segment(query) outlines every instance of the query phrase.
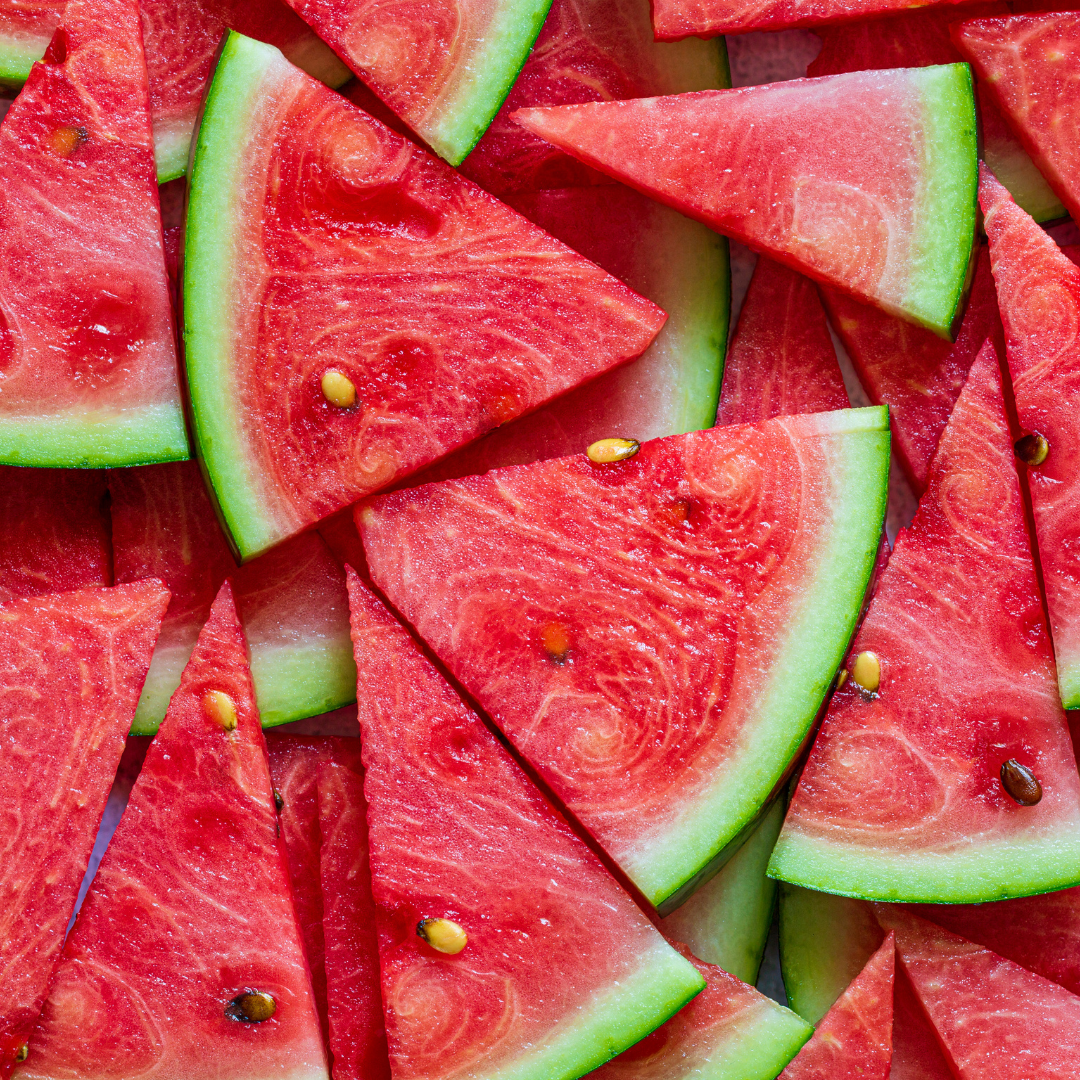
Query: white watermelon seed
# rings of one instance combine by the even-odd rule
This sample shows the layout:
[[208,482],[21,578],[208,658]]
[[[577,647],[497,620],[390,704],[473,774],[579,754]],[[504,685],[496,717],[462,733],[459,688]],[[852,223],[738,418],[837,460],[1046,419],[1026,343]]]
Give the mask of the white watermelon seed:
[[596,464],[608,464],[623,461],[635,455],[640,448],[640,443],[636,439],[616,438],[609,438],[596,441],[587,448],[587,457]]
[[417,934],[435,950],[447,954],[454,955],[459,953],[465,948],[468,939],[464,929],[454,921],[443,918],[424,918],[417,924]]
[[352,381],[341,372],[335,369],[329,369],[322,375],[321,386],[322,392],[325,398],[330,404],[343,409],[351,408],[356,402],[356,388]]
[[219,690],[211,690],[206,692],[203,698],[203,706],[206,713],[226,731],[234,731],[237,726],[237,713],[235,703],[229,695]]
[[874,652],[866,651],[861,653],[856,657],[851,674],[856,684],[864,691],[871,694],[876,693],[880,684],[881,672],[880,661]]

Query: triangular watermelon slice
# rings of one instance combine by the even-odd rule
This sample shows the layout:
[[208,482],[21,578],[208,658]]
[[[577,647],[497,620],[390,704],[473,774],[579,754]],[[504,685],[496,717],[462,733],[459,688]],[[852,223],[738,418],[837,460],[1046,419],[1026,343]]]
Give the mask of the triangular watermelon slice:
[[168,598],[159,582],[145,582],[108,589],[92,589],[12,601],[0,608],[0,741],[0,780],[5,796],[2,833],[5,856],[0,871],[0,1077],[9,1077],[37,1019],[91,853]]
[[218,597],[159,732],[152,743],[125,810],[68,940],[20,1078],[38,1080],[60,1076],[98,1080],[152,1074],[189,1080],[225,1080],[274,1075],[293,1080],[327,1080],[329,1074],[283,854],[278,838],[275,806],[242,633],[228,584]]
[[349,587],[358,671],[358,708],[363,745],[373,887],[377,907],[382,990],[394,1080],[430,1080],[466,1076],[574,1080],[651,1033],[704,987],[704,978],[668,944],[533,785],[474,712],[470,711],[387,611],[350,570]]
[[189,454],[180,397],[174,330],[162,240],[139,13],[135,0],[71,0],[44,61],[37,65],[0,126],[0,364],[5,388],[0,403],[0,461],[18,465],[104,466],[186,458]]
[[625,461],[598,465],[582,454],[394,493],[361,505],[357,513],[373,579],[573,813],[662,914],[673,909],[727,860],[779,785],[808,733],[853,631],[879,543],[887,480],[888,440],[884,410],[867,409],[793,417],[654,440]]
[[1080,389],[1080,340],[1076,337],[1080,310],[1080,270],[1010,197],[989,173],[984,171],[980,193],[1001,315],[1005,326],[1008,359],[1019,421],[1025,435],[1035,433],[1047,441],[1043,461],[1029,456],[1027,473],[1062,700],[1067,708],[1080,708],[1080,479],[1075,469],[1080,456],[1080,424],[1076,402]]
[[890,1080],[957,1080],[944,1054],[936,1033],[912,986],[910,979],[901,964],[896,968],[894,988],[893,1041]]
[[197,441],[224,520],[245,559],[585,380],[638,355],[648,346],[664,322],[663,312],[421,150],[294,67],[271,47],[233,34],[224,47],[200,126],[188,207],[184,283],[187,363]]
[[1080,57],[1080,11],[1058,13],[1018,15],[994,19],[979,19],[954,25],[952,32],[959,50],[970,62],[1016,132],[1038,168],[1073,217],[1080,220],[1080,147],[1071,131],[1076,104],[1076,70]]
[[961,310],[975,227],[976,129],[970,70],[964,64],[860,73],[666,97],[518,110],[513,117],[527,129],[605,173],[806,274],[948,337]]
[[792,883],[870,898],[924,902],[980,902],[1059,888],[1080,882],[1080,783],[1065,715],[1055,693],[1053,659],[1045,627],[995,352],[988,342],[972,369],[942,438],[914,523],[899,539],[853,647],[850,678],[837,690],[802,775],[770,865],[770,873]]

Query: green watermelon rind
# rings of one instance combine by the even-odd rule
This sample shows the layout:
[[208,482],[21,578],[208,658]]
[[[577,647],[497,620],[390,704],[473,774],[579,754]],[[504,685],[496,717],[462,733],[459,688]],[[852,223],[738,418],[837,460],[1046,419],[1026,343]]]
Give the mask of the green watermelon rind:
[[1063,707],[1068,710],[1080,709],[1080,658],[1073,658],[1057,656],[1059,694],[1062,700]]
[[[803,593],[803,607],[788,623],[789,648],[782,649],[772,670],[769,685],[756,710],[757,723],[746,730],[740,752],[731,756],[729,766],[717,769],[710,789],[687,806],[681,817],[638,848],[635,858],[624,860],[623,868],[662,916],[675,909],[735,853],[740,834],[748,831],[781,782],[805,741],[852,638],[877,556],[887,499],[891,443],[886,406],[823,413],[816,418],[821,436],[847,435],[837,442],[837,455],[830,475],[834,494],[832,527],[827,533],[814,572]],[[686,866],[700,867],[688,877]]]
[[0,85],[14,88],[22,85],[29,76],[33,63],[42,58],[49,42],[49,37],[39,37],[31,35],[21,36],[0,36]]
[[741,1019],[725,1039],[710,1044],[707,1068],[696,1074],[715,1080],[775,1080],[813,1034],[813,1028],[797,1014],[766,997],[759,1004],[758,1015],[751,1020]]

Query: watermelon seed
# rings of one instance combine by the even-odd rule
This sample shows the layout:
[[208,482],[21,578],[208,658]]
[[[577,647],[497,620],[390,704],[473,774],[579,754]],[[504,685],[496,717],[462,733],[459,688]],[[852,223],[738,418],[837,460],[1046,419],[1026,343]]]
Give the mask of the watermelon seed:
[[595,464],[608,464],[623,461],[635,455],[640,450],[640,444],[636,439],[616,438],[600,439],[592,444],[587,448],[587,456]]
[[1014,445],[1015,454],[1029,466],[1038,466],[1045,462],[1049,452],[1049,444],[1045,437],[1037,432],[1032,432],[1020,438]]
[[565,664],[570,652],[571,641],[568,629],[559,622],[551,622],[544,626],[541,632],[541,642],[550,659],[556,664],[561,665]]
[[861,653],[856,657],[851,674],[856,684],[867,694],[876,694],[880,685],[881,671],[879,659],[874,652],[866,651]]
[[1008,795],[1019,804],[1023,806],[1032,806],[1038,803],[1042,797],[1041,785],[1030,770],[1015,759],[1009,759],[1001,765],[1000,777],[1002,785]]
[[835,684],[837,690],[844,685],[848,678],[848,673],[845,669],[841,669],[837,675]]
[[276,811],[280,814],[284,806],[284,800],[279,791],[275,788],[273,791],[273,797]]
[[436,951],[452,955],[458,954],[465,948],[468,939],[464,929],[454,921],[442,918],[424,918],[417,924],[416,933]]
[[206,713],[226,731],[234,731],[237,727],[237,714],[235,704],[230,696],[219,690],[211,690],[206,692],[203,698],[203,705]]
[[261,991],[249,991],[235,997],[226,1005],[225,1010],[226,1015],[235,1020],[247,1023],[260,1023],[270,1019],[276,1012],[276,1002],[272,995]]
[[322,375],[321,387],[325,399],[331,404],[344,410],[355,406],[357,396],[355,386],[351,380],[341,372],[335,369],[329,369]]
[[28,1056],[28,1044],[24,1043],[19,1048],[16,1053],[15,1058],[16,1062],[22,1062],[26,1060]]
[[49,137],[49,143],[52,150],[63,157],[69,157],[89,139],[89,131],[82,125],[64,125],[55,129]]

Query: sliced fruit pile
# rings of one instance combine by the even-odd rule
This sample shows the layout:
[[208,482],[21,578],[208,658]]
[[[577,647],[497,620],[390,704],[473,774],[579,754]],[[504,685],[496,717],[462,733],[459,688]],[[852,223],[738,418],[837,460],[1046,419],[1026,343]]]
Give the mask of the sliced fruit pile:
[[[0,0],[0,481],[0,1080],[470,1080],[991,1080],[1080,1076],[1080,455],[1080,121],[1080,13],[994,0],[914,8],[880,0],[461,0],[441,5],[344,0]],[[732,87],[724,33],[814,27],[821,49],[802,77]],[[905,490],[919,505],[893,536]]]

